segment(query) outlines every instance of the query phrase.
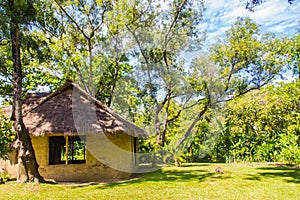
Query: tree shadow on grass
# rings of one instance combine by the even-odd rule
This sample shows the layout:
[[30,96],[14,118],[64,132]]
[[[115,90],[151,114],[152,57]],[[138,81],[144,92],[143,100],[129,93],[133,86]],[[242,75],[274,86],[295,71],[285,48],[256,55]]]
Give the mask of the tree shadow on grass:
[[110,183],[102,185],[98,188],[103,189],[110,188],[118,186],[124,186],[142,183],[149,182],[171,183],[178,182],[187,182],[191,181],[202,182],[209,178],[213,177],[217,174],[215,172],[211,172],[206,170],[182,170],[182,168],[177,169],[179,170],[169,170],[163,171],[165,170],[160,169],[156,171],[147,173],[145,174],[140,174],[136,175],[133,179],[125,181],[114,183]]
[[[231,173],[226,171],[221,173],[216,173],[215,171],[189,168],[195,166],[199,167],[200,166],[209,166],[209,164],[188,164],[177,168],[174,167],[169,169],[165,169],[160,167],[155,171],[150,172],[146,173],[141,173],[133,174],[133,176],[128,179],[124,180],[111,180],[105,181],[101,183],[89,183],[72,185],[73,189],[80,187],[87,187],[91,185],[97,185],[97,189],[104,189],[117,187],[122,186],[126,186],[145,183],[148,182],[154,182],[166,184],[170,183],[183,182],[196,182],[200,183],[209,180],[210,182],[214,182],[220,180],[231,179]],[[147,169],[148,166],[143,166],[141,167]]]
[[260,167],[258,168],[259,172],[255,174],[249,174],[249,177],[248,177],[244,179],[251,180],[260,180],[263,178],[280,178],[284,180],[289,183],[295,183],[300,184],[300,168],[284,166],[275,166],[273,167]]

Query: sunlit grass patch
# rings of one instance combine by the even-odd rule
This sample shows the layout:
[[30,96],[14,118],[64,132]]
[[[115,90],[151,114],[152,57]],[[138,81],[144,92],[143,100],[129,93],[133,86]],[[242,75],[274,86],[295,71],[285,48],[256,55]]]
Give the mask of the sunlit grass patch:
[[[25,184],[10,182],[0,186],[0,199],[120,199],[124,200],[129,199],[222,199],[300,199],[300,169],[295,167],[281,166],[266,164],[253,164],[186,164],[181,167],[163,167],[159,170],[138,176],[132,179],[113,183],[71,184],[59,184],[55,185],[43,184],[38,185],[33,183]],[[218,167],[221,167],[223,171],[219,174],[214,170]]]

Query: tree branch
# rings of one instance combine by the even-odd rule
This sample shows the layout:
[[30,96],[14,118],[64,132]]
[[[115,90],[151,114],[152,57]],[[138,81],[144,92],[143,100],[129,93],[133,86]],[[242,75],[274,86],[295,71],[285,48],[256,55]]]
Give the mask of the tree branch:
[[81,29],[81,28],[77,22],[73,18],[63,7],[57,0],[54,0],[54,1],[59,7],[63,12],[75,26],[83,35],[87,40],[89,38],[85,33],[83,29]]
[[81,81],[85,88],[86,92],[90,94],[90,92],[89,87],[88,87],[86,82],[81,72],[81,71],[78,66],[77,63],[73,62],[73,66],[74,66],[79,76]]
[[205,114],[209,107],[209,103],[207,103],[203,109],[203,110],[199,112],[197,116],[193,121],[191,125],[190,125],[188,129],[185,133],[183,137],[177,142],[175,147],[175,151],[178,152],[179,148],[183,143],[189,136],[191,134],[192,130],[200,119],[201,119],[204,114]]
[[176,24],[180,13],[182,11],[183,7],[187,1],[188,0],[184,0],[181,5],[177,6],[176,13],[167,32],[165,36],[164,43],[163,56],[165,64],[167,68],[167,70],[169,70],[169,66],[167,56],[167,46],[169,42],[170,41],[169,36],[171,32],[171,31]]
[[143,57],[145,61],[147,69],[147,76],[149,81],[150,87],[150,94],[151,98],[155,100],[156,104],[157,102],[157,101],[155,97],[154,96],[153,91],[153,87],[151,75],[149,65],[149,61],[148,57],[142,47],[141,43],[136,34],[134,30],[132,30],[127,24],[126,27],[133,36],[136,42]]

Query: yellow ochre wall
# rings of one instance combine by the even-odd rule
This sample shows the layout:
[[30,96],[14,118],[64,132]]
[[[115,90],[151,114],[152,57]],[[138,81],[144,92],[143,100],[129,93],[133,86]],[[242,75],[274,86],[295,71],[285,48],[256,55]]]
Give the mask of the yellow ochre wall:
[[[56,181],[102,181],[116,179],[128,178],[131,174],[132,171],[137,165],[134,153],[134,138],[124,133],[113,133],[109,134],[94,134],[86,135],[86,163],[82,164],[71,164],[49,165],[49,136],[31,136],[33,146],[39,166],[39,173],[46,179],[53,179]],[[22,181],[24,171],[19,166],[19,164],[15,164],[10,161],[0,161],[0,167],[4,167],[7,173],[11,174],[15,178],[19,177]],[[16,153],[10,156],[15,157]],[[57,136],[60,134],[54,134]]]

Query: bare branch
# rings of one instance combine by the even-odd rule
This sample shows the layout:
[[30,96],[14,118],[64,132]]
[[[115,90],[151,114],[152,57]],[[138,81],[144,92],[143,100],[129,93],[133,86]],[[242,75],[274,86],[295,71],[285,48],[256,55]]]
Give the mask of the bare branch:
[[68,19],[72,21],[72,22],[76,27],[83,35],[87,40],[89,38],[84,31],[75,20],[65,9],[57,0],[54,0],[54,1],[59,7],[68,18]]
[[176,13],[167,32],[165,36],[164,42],[164,46],[163,53],[164,62],[167,68],[168,71],[169,69],[169,65],[167,57],[167,46],[169,42],[172,39],[169,39],[169,35],[170,35],[172,29],[173,29],[177,22],[179,15],[181,12],[183,8],[183,7],[187,1],[188,0],[184,0],[182,3],[182,4],[179,5],[176,10]]
[[157,102],[156,98],[154,98],[153,89],[153,85],[151,76],[150,71],[149,65],[149,61],[148,57],[145,52],[143,48],[142,49],[142,45],[136,34],[134,30],[132,30],[127,24],[126,27],[133,36],[143,57],[145,61],[147,68],[147,76],[149,81],[150,87],[150,94],[153,99]]

